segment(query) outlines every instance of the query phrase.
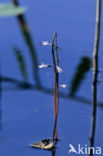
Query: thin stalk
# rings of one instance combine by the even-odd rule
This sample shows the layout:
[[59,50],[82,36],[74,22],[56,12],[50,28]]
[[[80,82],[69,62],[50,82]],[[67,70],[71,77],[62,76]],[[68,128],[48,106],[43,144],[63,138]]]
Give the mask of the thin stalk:
[[[52,55],[54,68],[55,77],[55,81],[54,92],[54,118],[56,121],[56,115],[57,101],[57,84],[56,77],[57,73],[56,75],[57,71],[56,68],[56,64],[54,52],[54,48],[55,36],[54,37],[52,43]],[[54,140],[57,136],[57,129],[55,126],[55,131],[53,131],[53,143],[54,141]]]
[[[41,89],[37,88],[37,86],[31,83],[26,82],[22,80],[15,79],[10,77],[6,77],[2,76],[1,78],[0,76],[0,82],[9,84],[14,85],[14,88],[9,88],[11,87],[7,85],[6,87],[2,88],[3,91],[16,90],[16,91],[18,90],[22,91],[23,90],[34,90],[34,89],[43,93],[46,94],[51,95],[49,94],[54,95],[54,89],[50,88],[42,87]],[[69,97],[68,94],[63,93],[65,92],[60,92],[59,90],[59,96],[64,99],[67,100],[71,100],[75,102],[78,102],[83,104],[90,105],[91,103],[91,101],[85,98],[78,96],[73,97],[73,99],[70,95]],[[98,108],[99,106],[102,110],[103,108],[103,102],[98,102]]]
[[[59,87],[58,82],[59,84],[59,76],[58,72],[55,73],[56,85],[56,93],[57,99],[56,110],[55,119],[54,128],[54,132],[57,133],[57,119],[58,115],[59,103]],[[54,35],[55,39],[55,45],[56,57],[56,61],[58,67],[59,65],[59,60],[58,53],[57,40],[57,35],[56,31]],[[58,139],[57,135],[56,134],[55,139]],[[56,124],[55,125],[55,123],[56,123]],[[55,128],[55,126],[56,126],[56,127]]]
[[59,67],[59,59],[58,52],[57,39],[57,34],[56,31],[54,35],[55,37],[55,45],[56,57],[57,64]]
[[1,65],[0,68],[0,131],[2,128],[2,107],[1,109],[2,105],[2,87],[1,74]]
[[52,42],[52,55],[54,68],[54,73],[58,72],[56,70],[56,64],[54,52],[54,47],[55,35]]
[[[99,45],[100,35],[100,31],[101,15],[101,0],[97,0],[97,8],[96,23],[96,27],[95,42],[93,54],[93,75],[92,90],[92,117],[91,126],[90,141],[90,147],[93,147],[94,145],[95,130],[96,128],[96,120],[97,104],[97,87],[98,71],[98,57]],[[88,153],[88,156],[92,156],[93,154],[93,152],[91,148],[89,155]]]
[[[58,87],[57,88],[56,86],[57,92],[57,100],[56,109],[55,120],[54,124],[53,137],[53,141],[55,137],[55,142],[58,138],[56,137],[55,136],[56,131],[57,127],[57,120],[59,107],[59,91]],[[56,77],[57,86],[58,86],[58,81],[58,77]]]
[[[54,123],[53,138],[53,143],[55,139],[55,145],[56,143],[57,138],[58,140],[57,133],[57,119],[58,115],[59,101],[59,90],[58,83],[59,79],[58,81],[59,77],[57,69],[57,65],[59,65],[58,53],[57,48],[57,33],[54,33],[54,38],[52,42],[52,54],[54,67],[55,77],[55,82],[54,97],[55,102],[54,105],[54,113],[55,111],[54,115],[55,119]],[[56,59],[55,61],[55,57],[54,53],[56,50]],[[55,45],[54,43],[55,41]],[[55,47],[55,51],[54,49]]]
[[55,156],[56,152],[56,150],[55,146],[52,150],[52,156]]
[[[56,111],[57,105],[57,88],[56,75],[55,76],[55,83],[54,96],[55,105],[54,106],[54,118],[56,121],[56,113],[57,109]],[[57,128],[56,128],[54,136],[54,138],[57,138]]]

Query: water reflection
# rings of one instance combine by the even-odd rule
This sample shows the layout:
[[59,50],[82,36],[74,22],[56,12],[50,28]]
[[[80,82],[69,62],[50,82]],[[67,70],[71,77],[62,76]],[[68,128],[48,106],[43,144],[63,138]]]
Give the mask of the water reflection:
[[[8,77],[1,77],[1,82],[4,83],[9,83],[13,85],[14,86],[14,90],[24,90],[26,89],[35,90],[35,89],[46,94],[53,95],[54,95],[54,89],[50,88],[43,87],[39,88],[35,85],[30,83],[27,83],[21,80],[16,79]],[[59,94],[60,97],[64,99],[71,100],[76,101],[74,102],[79,102],[83,104],[86,104],[91,105],[91,100],[84,98],[86,97],[77,96],[71,97],[70,95],[63,93],[65,92],[60,91]],[[99,102],[98,105],[99,107],[103,108],[103,102]],[[7,90],[7,87],[5,90],[3,87],[3,91]],[[11,90],[9,85],[8,90]]]
[[2,128],[2,88],[1,75],[1,65],[0,67],[0,131]]
[[56,150],[55,146],[52,150],[52,156],[55,156],[56,152]]
[[75,95],[79,88],[81,84],[85,78],[88,71],[90,70],[91,66],[91,59],[89,57],[85,56],[83,56],[80,60],[79,64],[77,66],[75,71],[76,71],[72,78],[72,80],[70,84],[70,96],[73,96],[71,97],[75,96]]
[[[87,104],[91,104],[91,101],[87,99],[84,97],[77,96],[75,95],[78,90],[79,86],[80,87],[82,81],[82,84],[84,79],[85,81],[86,73],[90,70],[91,66],[91,59],[89,57],[85,56],[83,56],[80,60],[79,64],[77,65],[76,72],[73,76],[70,89],[69,88],[70,92],[69,95],[64,93],[65,92],[61,92],[60,91],[59,96],[65,99],[70,99],[74,101]],[[24,79],[22,81],[20,80],[8,77],[1,77],[1,82],[5,83],[9,83],[15,86],[16,87],[15,89],[23,90],[26,89],[32,89],[30,90],[38,89],[38,86],[30,83],[28,82],[27,81],[27,72],[26,65],[24,57],[20,51],[16,48],[15,51],[18,62],[19,62],[20,70]],[[42,88],[39,88],[39,92],[40,91],[47,94],[52,94],[53,96],[54,92],[54,89],[44,87],[40,87]],[[98,103],[98,106],[103,107],[103,103]]]
[[[40,88],[41,87],[41,83],[40,78],[38,72],[38,67],[37,69],[38,65],[38,61],[35,48],[33,43],[32,40],[31,34],[27,23],[25,18],[24,15],[19,15],[18,17],[17,15],[18,23],[19,21],[21,31],[27,46],[28,46],[29,52],[29,54],[31,58],[32,64],[32,68],[33,74],[34,82],[36,82],[36,86]],[[17,6],[19,5],[18,1],[16,0],[12,0],[13,4]]]

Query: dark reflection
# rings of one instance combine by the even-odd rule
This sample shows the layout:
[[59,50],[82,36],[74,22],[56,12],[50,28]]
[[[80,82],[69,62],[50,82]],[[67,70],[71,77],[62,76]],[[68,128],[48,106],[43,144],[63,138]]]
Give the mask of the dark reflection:
[[55,139],[54,146],[52,149],[52,156],[55,156],[56,154],[56,149],[57,141],[59,140]]
[[56,152],[56,148],[55,146],[52,150],[52,156],[55,156]]
[[20,71],[23,78],[23,80],[27,82],[28,80],[28,76],[27,72],[25,59],[21,51],[17,49],[19,48],[15,47],[14,49],[14,53],[18,62]]
[[0,67],[0,131],[2,128],[2,88],[1,75],[1,65]]
[[[25,40],[26,44],[27,45],[29,49],[29,53],[32,61],[32,67],[34,80],[36,83],[37,87],[41,88],[39,87],[41,87],[41,83],[40,78],[38,72],[38,61],[34,45],[32,41],[31,33],[30,32],[25,18],[24,15],[21,15],[17,16],[18,21],[20,25],[21,31]],[[12,0],[13,4],[17,6],[19,5],[18,1],[16,0]]]
[[[22,81],[22,80],[15,79],[7,77],[2,77],[1,76],[0,81],[4,83],[9,83],[13,85],[13,87],[14,85],[16,90],[19,89],[17,90],[29,89],[33,90],[35,89],[46,94],[49,94],[54,95],[54,89],[44,87],[38,88],[36,85]],[[69,94],[65,94],[65,93],[60,91],[59,94],[59,95],[61,98],[69,100],[69,99],[74,101],[82,103],[91,105],[91,101],[83,97],[78,96],[72,97],[67,95]],[[99,103],[98,104],[99,107],[103,108],[103,103],[101,102]],[[10,89],[10,85],[8,89],[9,91]],[[7,91],[7,88],[6,89]],[[3,90],[4,92],[4,89]]]
[[75,95],[79,88],[81,84],[85,78],[86,77],[86,73],[90,70],[91,66],[91,59],[89,57],[85,56],[83,56],[80,61],[78,65],[77,66],[75,71],[76,71],[74,75],[70,84],[70,96],[75,96]]

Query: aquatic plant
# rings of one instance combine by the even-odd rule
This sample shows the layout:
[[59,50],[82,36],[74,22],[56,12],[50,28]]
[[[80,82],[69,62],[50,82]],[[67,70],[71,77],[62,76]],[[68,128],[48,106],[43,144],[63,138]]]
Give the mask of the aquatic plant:
[[[56,145],[58,139],[57,132],[57,121],[58,115],[59,103],[59,86],[61,87],[64,88],[66,88],[66,84],[61,84],[59,85],[59,73],[63,72],[62,71],[62,70],[59,65],[59,61],[58,50],[62,49],[58,47],[57,44],[57,34],[55,31],[54,35],[54,39],[53,37],[52,43],[50,43],[47,41],[43,41],[40,43],[44,46],[51,46],[52,48],[52,58],[53,62],[54,76],[55,81],[54,86],[54,124],[53,135],[52,140],[53,142],[53,146]],[[46,64],[42,63],[42,64],[37,67],[40,68],[44,68],[53,67],[50,65]],[[32,147],[36,147],[37,145],[38,144],[34,143],[33,142]],[[42,142],[43,146],[41,148],[43,148],[44,146],[44,145]],[[41,145],[41,142],[38,143]],[[39,146],[38,147],[40,148]]]
[[[97,91],[98,75],[98,58],[99,44],[100,36],[101,20],[101,0],[97,0],[97,8],[96,23],[96,28],[95,41],[93,55],[93,75],[92,90],[92,112],[91,125],[90,140],[90,147],[93,147],[94,145],[94,140],[96,125],[96,121],[97,105]],[[90,152],[89,156],[92,156],[93,154],[92,150],[90,150]]]
[[16,6],[11,3],[0,3],[0,16],[2,17],[7,16],[5,17],[10,16],[15,16],[20,15],[26,12],[26,8],[24,7]]
[[[55,119],[54,123],[53,138],[53,143],[55,140],[55,144],[57,139],[58,139],[57,132],[57,119],[58,115],[59,103],[59,73],[63,72],[62,71],[62,70],[59,66],[59,62],[58,49],[60,50],[57,45],[57,34],[55,31],[54,36],[52,43],[52,56],[54,68],[55,78],[54,94],[54,117]],[[55,54],[56,52],[56,56],[55,58]]]

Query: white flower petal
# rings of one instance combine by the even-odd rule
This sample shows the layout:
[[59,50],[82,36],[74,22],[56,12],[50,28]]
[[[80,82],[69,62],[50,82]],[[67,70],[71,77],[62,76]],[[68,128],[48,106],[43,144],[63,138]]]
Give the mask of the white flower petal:
[[58,73],[61,73],[63,71],[62,68],[61,69],[58,65],[56,68],[57,68]]
[[65,84],[60,84],[59,86],[63,88],[66,88],[68,86]]
[[47,41],[42,41],[41,45],[42,44],[44,46],[51,46],[52,44]]
[[52,66],[47,64],[42,63],[42,64],[37,67],[40,68],[47,68]]

